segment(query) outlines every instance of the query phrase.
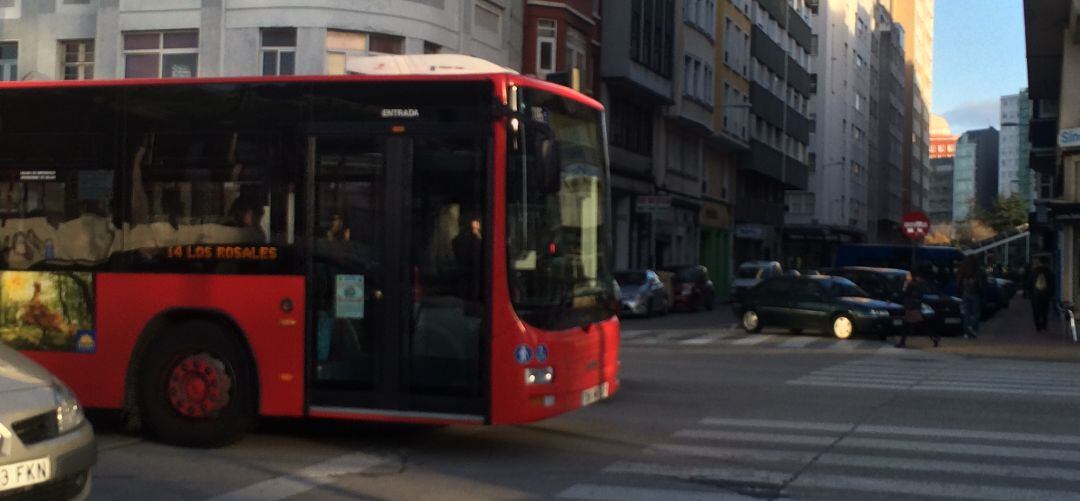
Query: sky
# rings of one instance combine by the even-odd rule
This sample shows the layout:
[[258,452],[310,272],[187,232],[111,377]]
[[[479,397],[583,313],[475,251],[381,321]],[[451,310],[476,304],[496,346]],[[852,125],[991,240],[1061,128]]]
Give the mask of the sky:
[[999,127],[1000,96],[1017,93],[1027,85],[1027,79],[1022,0],[935,0],[933,112],[943,116],[949,121],[953,134],[990,126]]

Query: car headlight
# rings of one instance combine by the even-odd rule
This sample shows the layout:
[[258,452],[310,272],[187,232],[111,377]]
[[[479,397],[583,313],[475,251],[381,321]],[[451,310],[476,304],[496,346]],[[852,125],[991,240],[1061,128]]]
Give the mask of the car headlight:
[[935,311],[932,307],[925,303],[922,303],[920,307],[920,312],[923,316],[927,316],[934,315]]
[[56,412],[57,425],[59,433],[63,434],[74,430],[84,423],[85,419],[82,407],[72,392],[66,386],[59,382],[55,382],[53,386],[55,400],[57,405]]
[[877,317],[886,317],[890,316],[890,312],[888,310],[880,309],[871,309],[869,312],[870,316]]

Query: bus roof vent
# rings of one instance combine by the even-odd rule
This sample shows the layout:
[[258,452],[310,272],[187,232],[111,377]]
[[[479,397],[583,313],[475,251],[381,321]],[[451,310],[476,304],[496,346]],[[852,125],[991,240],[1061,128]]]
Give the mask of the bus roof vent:
[[476,57],[456,54],[418,54],[416,55],[383,55],[350,57],[346,63],[346,69],[349,74],[368,75],[456,75],[502,73],[517,73],[516,71]]

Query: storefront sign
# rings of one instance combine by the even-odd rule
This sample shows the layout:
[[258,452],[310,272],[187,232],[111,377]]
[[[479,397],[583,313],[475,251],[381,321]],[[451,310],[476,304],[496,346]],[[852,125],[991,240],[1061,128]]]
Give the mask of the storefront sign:
[[637,197],[636,204],[636,211],[646,213],[666,211],[671,209],[672,200],[671,196],[642,195]]
[[1080,148],[1080,128],[1072,128],[1068,129],[1060,130],[1058,137],[1058,147],[1065,149]]
[[766,236],[766,230],[764,226],[756,224],[743,224],[735,226],[735,237],[739,239],[764,240]]

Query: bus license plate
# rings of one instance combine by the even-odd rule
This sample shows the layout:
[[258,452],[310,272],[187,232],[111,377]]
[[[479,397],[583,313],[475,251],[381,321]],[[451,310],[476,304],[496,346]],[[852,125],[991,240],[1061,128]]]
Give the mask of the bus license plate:
[[603,383],[603,384],[584,390],[581,395],[581,406],[583,407],[594,403],[608,396],[608,383]]
[[15,489],[29,486],[48,481],[52,475],[49,458],[42,458],[23,462],[5,465],[0,465],[0,491]]
[[945,324],[952,325],[958,325],[960,324],[962,319],[960,318],[946,318],[945,320]]

